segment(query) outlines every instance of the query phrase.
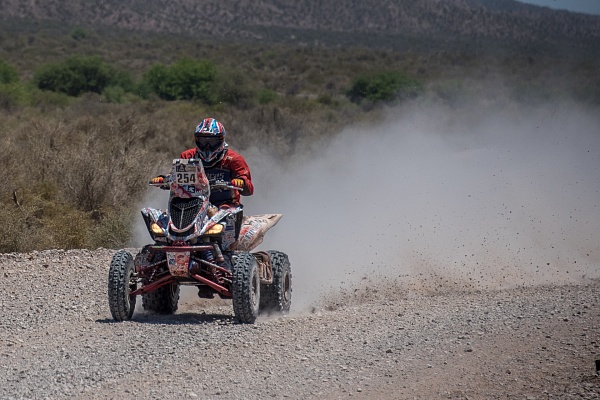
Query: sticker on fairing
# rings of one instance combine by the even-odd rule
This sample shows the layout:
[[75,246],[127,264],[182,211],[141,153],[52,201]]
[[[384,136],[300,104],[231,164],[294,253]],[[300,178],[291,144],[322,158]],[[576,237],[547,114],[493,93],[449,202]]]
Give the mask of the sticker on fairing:
[[283,214],[266,214],[262,215],[258,215],[245,217],[242,225],[238,240],[229,250],[246,251],[250,251],[262,243],[265,233],[271,228],[276,225],[281,218]]
[[190,252],[166,252],[169,269],[171,275],[181,277],[188,276],[189,265],[190,261]]

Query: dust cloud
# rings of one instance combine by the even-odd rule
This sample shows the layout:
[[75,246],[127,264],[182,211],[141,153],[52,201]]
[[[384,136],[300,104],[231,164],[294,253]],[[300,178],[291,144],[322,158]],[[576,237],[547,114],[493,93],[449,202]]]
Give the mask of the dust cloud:
[[358,284],[364,280],[381,285],[397,282],[418,290],[488,290],[511,287],[579,282],[600,277],[600,113],[574,104],[549,104],[528,107],[507,105],[500,109],[476,103],[458,110],[437,106],[414,105],[389,110],[380,122],[350,127],[322,146],[284,161],[279,160],[267,146],[243,151],[250,165],[255,185],[255,195],[244,199],[245,214],[281,213],[285,216],[267,235],[260,248],[284,251],[290,256],[293,274],[293,310],[302,310],[325,295]]

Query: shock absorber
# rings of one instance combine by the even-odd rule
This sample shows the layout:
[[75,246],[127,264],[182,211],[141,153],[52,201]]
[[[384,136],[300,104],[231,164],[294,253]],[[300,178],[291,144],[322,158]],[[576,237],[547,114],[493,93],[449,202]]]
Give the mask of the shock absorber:
[[215,261],[215,259],[214,254],[212,250],[205,250],[200,253],[202,259],[203,259],[212,263],[216,262]]
[[[219,284],[223,284],[223,277],[221,272],[216,268],[212,266],[208,266],[208,270],[210,273]],[[203,259],[213,264],[215,264],[215,256],[213,251],[211,250],[205,250],[200,253],[202,259]]]
[[222,264],[225,260],[222,252],[217,243],[213,243],[214,254],[219,264]]

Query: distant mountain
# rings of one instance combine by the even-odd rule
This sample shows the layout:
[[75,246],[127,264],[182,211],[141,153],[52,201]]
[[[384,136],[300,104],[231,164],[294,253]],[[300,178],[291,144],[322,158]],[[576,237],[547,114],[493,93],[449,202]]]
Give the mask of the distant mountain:
[[99,1],[80,0],[0,0],[0,20],[31,22],[53,21],[68,26],[90,26],[115,28],[146,32],[157,32],[218,37],[237,37],[270,40],[311,40],[331,43],[384,36],[392,43],[395,36],[428,38],[502,40],[527,42],[582,41],[594,42],[600,40],[600,17],[555,10],[521,3],[511,0],[259,0],[106,0]]

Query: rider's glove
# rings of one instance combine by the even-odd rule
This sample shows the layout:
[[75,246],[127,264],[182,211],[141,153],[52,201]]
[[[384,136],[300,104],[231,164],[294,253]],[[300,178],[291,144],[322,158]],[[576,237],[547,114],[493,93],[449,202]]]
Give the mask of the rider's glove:
[[238,187],[239,188],[243,188],[245,184],[244,180],[239,178],[233,178],[231,182],[232,186]]
[[155,184],[160,184],[164,183],[164,181],[165,177],[161,175],[154,178],[150,181],[150,183]]

